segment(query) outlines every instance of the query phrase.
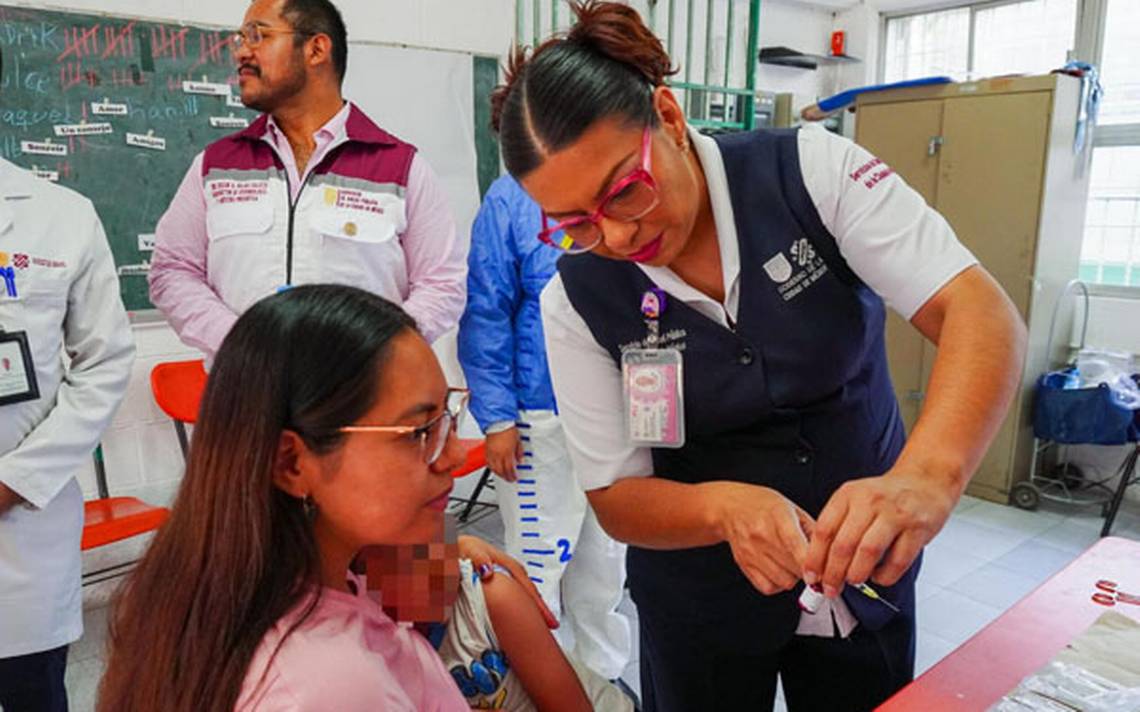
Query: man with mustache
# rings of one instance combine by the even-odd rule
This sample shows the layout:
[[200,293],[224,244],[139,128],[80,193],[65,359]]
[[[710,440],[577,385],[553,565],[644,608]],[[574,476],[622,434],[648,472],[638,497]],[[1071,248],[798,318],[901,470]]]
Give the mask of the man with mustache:
[[212,357],[239,314],[263,297],[294,284],[321,282],[355,285],[401,304],[430,342],[457,324],[465,302],[466,243],[457,238],[449,203],[435,174],[415,148],[382,130],[340,93],[347,62],[346,29],[338,9],[328,0],[253,0],[231,42],[244,105],[264,113],[250,127],[214,143],[197,156],[156,231],[157,241],[149,277],[151,301],[163,312],[183,341]]

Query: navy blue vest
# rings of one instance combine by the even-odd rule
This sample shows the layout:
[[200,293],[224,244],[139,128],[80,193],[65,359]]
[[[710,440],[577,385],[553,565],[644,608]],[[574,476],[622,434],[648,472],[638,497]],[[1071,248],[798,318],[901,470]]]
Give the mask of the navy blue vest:
[[[795,130],[774,130],[717,136],[729,183],[740,252],[740,299],[735,332],[715,323],[674,297],[659,323],[663,339],[683,347],[686,444],[682,449],[653,449],[654,475],[679,482],[730,480],[760,484],[780,491],[815,517],[840,484],[855,477],[881,475],[893,465],[906,439],[889,376],[884,343],[885,310],[882,301],[850,271],[820,218],[803,183]],[[762,654],[786,644],[798,623],[798,589],[771,597],[758,593],[739,570],[727,544],[683,550],[658,551],[629,547],[628,568],[632,598],[650,619],[685,627],[697,639],[731,645],[733,650]],[[622,348],[645,341],[647,328],[640,311],[641,296],[654,284],[636,265],[588,254],[562,257],[558,266],[567,295],[599,344],[619,363]],[[849,589],[843,595],[863,626],[876,630],[893,617],[888,608]],[[880,592],[912,615],[915,565],[897,585]]]

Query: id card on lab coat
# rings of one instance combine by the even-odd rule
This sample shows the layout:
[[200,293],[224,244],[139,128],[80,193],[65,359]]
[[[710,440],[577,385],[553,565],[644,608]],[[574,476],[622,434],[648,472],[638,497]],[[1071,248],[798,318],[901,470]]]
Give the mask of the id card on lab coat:
[[8,332],[0,331],[0,406],[37,399],[40,395],[26,332]]
[[683,361],[681,352],[675,349],[633,349],[622,353],[622,372],[627,436],[632,445],[646,447],[681,448],[685,442],[683,394]]

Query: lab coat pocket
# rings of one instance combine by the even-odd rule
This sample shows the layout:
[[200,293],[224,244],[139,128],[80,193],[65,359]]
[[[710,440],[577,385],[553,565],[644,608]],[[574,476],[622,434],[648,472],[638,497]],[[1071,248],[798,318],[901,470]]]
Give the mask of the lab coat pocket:
[[[385,293],[377,281],[378,277],[394,271],[400,273],[405,272],[403,251],[398,236],[398,223],[388,215],[331,207],[317,211],[310,222],[320,246],[321,280],[329,282],[344,283]],[[385,294],[393,299],[394,294]]]
[[16,281],[17,292],[16,296],[5,296],[0,288],[0,325],[9,330],[30,327],[29,321],[34,319],[37,325],[49,323],[56,329],[61,322],[69,291],[69,282],[63,278],[44,278],[40,276],[33,280],[24,273],[20,273]]
[[68,280],[64,278],[41,278],[29,280],[20,287],[21,295],[29,304],[43,305],[48,304],[61,304],[67,301],[70,285]]
[[268,202],[220,204],[207,206],[207,233],[211,242],[242,236],[264,235],[273,225],[273,208]]
[[17,279],[17,298],[0,299],[0,327],[7,331],[23,331],[27,333],[33,362],[37,364],[48,363],[58,356],[61,345],[61,334],[67,315],[70,281],[62,275],[52,275],[36,274],[34,278],[26,273],[22,273]]
[[397,234],[397,224],[385,215],[337,208],[320,209],[314,216],[313,224],[317,232],[323,236],[325,245],[331,240],[337,240],[358,243],[379,245],[393,240]]

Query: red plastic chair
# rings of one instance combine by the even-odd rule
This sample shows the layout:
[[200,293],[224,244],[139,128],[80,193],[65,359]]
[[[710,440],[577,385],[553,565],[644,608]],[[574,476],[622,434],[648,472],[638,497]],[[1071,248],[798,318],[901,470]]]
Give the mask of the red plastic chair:
[[95,470],[99,499],[86,501],[84,527],[80,546],[83,551],[112,543],[156,529],[170,516],[168,508],[152,506],[134,497],[110,497],[101,446],[94,452]]
[[[460,522],[466,523],[474,508],[479,504],[479,496],[490,480],[491,470],[486,464],[485,453],[485,441],[481,439],[461,439],[460,443],[466,450],[466,458],[464,463],[452,473],[453,478],[460,478],[482,468],[480,479],[469,499],[453,498],[453,501],[465,502],[464,508],[457,517]],[[485,504],[486,507],[493,507],[496,505]]]
[[[84,528],[81,540],[81,549],[85,551],[155,530],[163,524],[169,516],[169,509],[150,505],[134,497],[110,497],[101,447],[95,450],[95,468],[99,499],[85,502]],[[184,458],[189,446],[184,424],[196,422],[199,405],[206,380],[206,374],[202,360],[161,363],[151,371],[152,392],[159,407],[174,420],[177,435]],[[127,563],[92,572],[85,577],[86,584],[109,579],[131,565]]]
[[[96,479],[99,499],[86,501],[84,505],[84,526],[81,539],[81,550],[85,551],[110,544],[158,529],[169,518],[169,509],[148,504],[134,497],[110,497],[101,446],[95,449],[94,458]],[[84,574],[84,585],[106,580],[126,571],[134,562],[127,562]]]
[[186,422],[192,424],[196,421],[207,378],[202,359],[186,361],[159,363],[151,370],[151,383],[153,396],[160,409],[173,420],[181,449],[185,458],[188,448],[188,440],[185,427]]

